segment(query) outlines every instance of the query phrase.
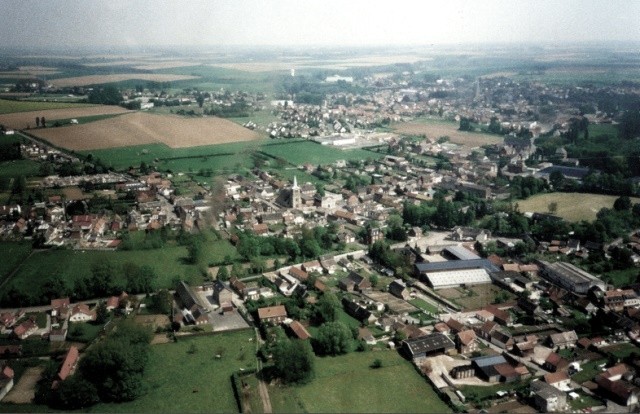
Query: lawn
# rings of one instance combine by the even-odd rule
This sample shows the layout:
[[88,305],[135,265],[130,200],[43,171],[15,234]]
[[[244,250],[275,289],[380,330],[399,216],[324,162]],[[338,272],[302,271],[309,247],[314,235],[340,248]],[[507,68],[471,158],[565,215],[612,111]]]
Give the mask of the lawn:
[[[61,275],[69,288],[73,287],[75,281],[90,274],[92,264],[101,261],[106,261],[118,266],[128,262],[142,266],[147,265],[154,269],[157,276],[156,283],[156,288],[173,288],[174,281],[178,278],[187,280],[194,284],[202,281],[202,275],[198,266],[186,263],[188,254],[185,246],[170,246],[152,250],[122,251],[88,251],[66,250],[50,250],[35,253],[27,260],[3,290],[7,290],[14,287],[31,298],[31,303],[38,303],[43,288],[50,275]],[[235,249],[225,240],[207,242],[204,246],[203,264],[221,261],[227,254],[233,258],[237,256]]]
[[640,354],[640,348],[639,348],[631,343],[621,343],[617,344],[603,348],[601,350],[612,355],[621,360],[627,357],[633,353]]
[[15,160],[13,161],[6,161],[0,162],[0,178],[10,178],[20,176],[30,177],[38,175],[40,163],[30,160]]
[[586,394],[582,392],[578,392],[580,396],[576,399],[567,401],[572,410],[582,410],[586,408],[591,408],[591,407],[604,405],[602,401],[592,396]]
[[[518,201],[519,210],[523,212],[532,212],[547,213],[550,203],[557,202],[557,215],[570,222],[577,222],[582,220],[591,221],[595,220],[598,211],[603,208],[611,208],[618,197],[614,196],[580,193],[558,193],[540,194],[527,199]],[[631,198],[632,203],[640,203],[640,198]]]
[[56,109],[79,107],[96,106],[91,104],[74,103],[64,102],[46,102],[24,101],[0,99],[0,114],[5,114],[9,113],[37,111],[43,110]]
[[636,283],[638,275],[638,270],[636,267],[632,267],[627,269],[608,271],[604,276],[604,279],[609,280],[616,287],[620,287],[627,286],[631,284]]
[[435,306],[424,300],[419,298],[417,298],[409,300],[409,303],[419,308],[427,311],[431,313],[432,314],[437,314],[439,309]]
[[0,261],[0,277],[3,278],[9,274],[32,252],[31,243],[4,242],[0,242],[0,256],[4,259]]
[[581,371],[572,376],[572,380],[580,384],[586,381],[592,380],[597,374],[602,372],[599,365],[604,364],[607,360],[602,359],[600,360],[591,361],[585,364],[581,365]]
[[[315,378],[307,385],[295,387],[281,387],[271,386],[269,390],[273,412],[409,412],[436,413],[451,412],[450,408],[440,400],[427,382],[413,367],[410,362],[406,361],[394,351],[355,352],[337,357],[315,358]],[[382,367],[374,370],[370,367],[375,359],[381,359]]]
[[171,413],[238,412],[238,407],[232,387],[231,375],[242,368],[249,369],[255,368],[255,352],[254,333],[251,329],[229,333],[191,337],[179,337],[178,342],[151,346],[150,358],[144,377],[147,393],[133,402],[117,404],[98,404],[92,408],[90,412],[166,412]]

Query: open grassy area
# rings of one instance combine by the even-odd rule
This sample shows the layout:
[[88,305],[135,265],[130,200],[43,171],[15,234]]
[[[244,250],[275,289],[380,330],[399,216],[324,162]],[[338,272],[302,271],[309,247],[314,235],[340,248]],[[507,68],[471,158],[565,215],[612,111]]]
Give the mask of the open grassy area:
[[64,102],[46,102],[24,101],[0,99],[0,114],[35,111],[43,110],[56,109],[80,107],[94,106],[95,105],[88,104]]
[[[157,275],[156,288],[173,288],[174,279],[184,279],[194,283],[202,282],[203,277],[198,266],[186,263],[188,253],[185,246],[169,246],[160,249],[129,251],[98,251],[52,250],[37,252],[31,256],[8,283],[3,290],[9,290],[12,286],[24,293],[36,303],[41,296],[44,286],[51,275],[60,275],[65,280],[68,287],[72,288],[77,280],[91,274],[91,264],[102,261],[107,261],[118,267],[128,262],[152,267]],[[203,256],[203,264],[220,261],[227,255],[235,258],[238,252],[225,240],[205,242]],[[116,275],[115,279],[117,282],[122,275]]]
[[275,157],[283,158],[295,165],[306,163],[327,165],[338,160],[365,160],[369,158],[374,159],[381,158],[383,154],[378,153],[361,149],[343,150],[327,146],[321,145],[312,141],[302,140],[298,140],[290,142],[279,142],[281,145],[273,145],[263,146],[261,150],[265,153]]
[[[268,387],[274,412],[401,412],[442,413],[452,411],[447,405],[441,401],[424,378],[414,369],[410,362],[406,361],[394,351],[387,350],[360,353],[356,352],[337,357],[316,358],[315,378],[307,385],[296,387]],[[370,367],[374,359],[381,359],[382,367],[376,370]]]
[[29,177],[38,175],[39,167],[39,163],[35,161],[23,159],[24,160],[20,160],[6,161],[0,162],[0,178],[9,178],[13,177],[22,176]]
[[150,358],[144,376],[144,380],[147,390],[146,394],[133,402],[118,404],[99,404],[92,408],[90,412],[166,412],[170,413],[239,412],[232,388],[231,375],[241,368],[250,369],[255,368],[255,342],[249,340],[256,337],[251,329],[236,332],[186,338],[181,336],[176,343],[159,344],[151,347]]
[[[575,222],[583,220],[588,221],[594,221],[598,212],[601,208],[611,208],[618,197],[605,195],[582,193],[567,193],[555,192],[557,193],[540,194],[527,199],[518,201],[519,210],[523,212],[533,212],[548,213],[548,207],[550,203],[557,202],[557,215],[570,222]],[[632,198],[632,203],[640,203],[640,198]]]
[[419,308],[427,311],[433,314],[437,314],[439,312],[438,311],[437,307],[424,300],[419,298],[417,298],[409,300],[409,303]]
[[607,361],[604,359],[599,360],[591,361],[585,364],[581,365],[581,371],[572,376],[572,380],[580,384],[586,381],[592,380],[597,374],[602,372],[599,365],[603,364]]
[[602,351],[609,353],[617,358],[622,359],[627,357],[633,353],[640,354],[640,348],[632,343],[621,343],[617,344],[603,348],[602,347]]
[[4,278],[18,266],[31,252],[32,248],[30,243],[4,242],[0,242],[0,256],[4,259],[0,261],[0,278]]

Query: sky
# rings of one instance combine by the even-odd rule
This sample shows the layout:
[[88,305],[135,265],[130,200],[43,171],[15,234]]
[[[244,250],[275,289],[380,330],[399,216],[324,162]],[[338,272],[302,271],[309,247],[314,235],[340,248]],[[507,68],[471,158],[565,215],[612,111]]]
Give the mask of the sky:
[[168,46],[265,46],[364,46],[466,44],[489,43],[538,43],[559,44],[600,41],[640,41],[640,1],[636,0],[421,0],[365,1],[355,0],[110,0],[0,0],[0,45],[13,48],[119,46],[123,47]]

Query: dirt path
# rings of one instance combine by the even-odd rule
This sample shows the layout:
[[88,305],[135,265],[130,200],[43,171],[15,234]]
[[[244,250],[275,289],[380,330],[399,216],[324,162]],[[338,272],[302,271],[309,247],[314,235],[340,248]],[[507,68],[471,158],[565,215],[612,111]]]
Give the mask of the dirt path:
[[[267,386],[265,382],[258,376],[258,388],[259,392],[263,405],[263,411],[265,414],[269,414],[273,412]],[[262,341],[258,330],[256,327],[255,331],[256,335],[256,354],[257,356],[257,351],[261,345]],[[258,356],[257,358],[257,371],[259,374],[262,370],[262,362]]]
[[18,382],[2,401],[17,404],[26,404],[31,403],[35,395],[35,388],[38,381],[41,377],[41,375],[45,368],[43,367],[31,367],[26,370]]

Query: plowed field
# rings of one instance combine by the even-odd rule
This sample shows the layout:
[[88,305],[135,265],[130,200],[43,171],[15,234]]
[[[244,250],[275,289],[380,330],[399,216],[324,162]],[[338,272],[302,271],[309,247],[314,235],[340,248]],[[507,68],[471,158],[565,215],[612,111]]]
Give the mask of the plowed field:
[[181,148],[260,139],[259,134],[227,120],[214,117],[192,118],[181,117],[176,115],[159,115],[137,112],[79,125],[34,130],[30,131],[39,137],[47,140],[57,146],[78,151],[140,145],[154,143],[163,143],[172,148]]

